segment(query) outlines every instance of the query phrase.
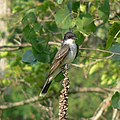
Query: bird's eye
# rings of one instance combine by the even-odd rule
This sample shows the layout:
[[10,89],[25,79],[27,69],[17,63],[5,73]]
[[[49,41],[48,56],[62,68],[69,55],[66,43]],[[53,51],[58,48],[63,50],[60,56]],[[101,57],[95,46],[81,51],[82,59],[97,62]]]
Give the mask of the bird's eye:
[[74,36],[68,36],[69,39],[73,37]]

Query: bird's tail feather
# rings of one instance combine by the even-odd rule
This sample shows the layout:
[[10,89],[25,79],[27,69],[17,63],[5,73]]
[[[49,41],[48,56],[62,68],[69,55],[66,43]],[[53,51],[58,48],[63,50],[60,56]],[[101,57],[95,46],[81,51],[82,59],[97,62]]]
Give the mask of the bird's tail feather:
[[41,96],[45,96],[49,88],[51,83],[53,82],[48,79],[43,87],[41,92],[40,95]]

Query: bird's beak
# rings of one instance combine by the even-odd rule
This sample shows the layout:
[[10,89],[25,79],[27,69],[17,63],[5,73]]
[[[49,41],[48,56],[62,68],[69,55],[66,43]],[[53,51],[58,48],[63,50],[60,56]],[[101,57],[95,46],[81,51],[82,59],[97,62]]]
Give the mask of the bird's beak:
[[75,37],[72,39],[76,40],[79,38]]

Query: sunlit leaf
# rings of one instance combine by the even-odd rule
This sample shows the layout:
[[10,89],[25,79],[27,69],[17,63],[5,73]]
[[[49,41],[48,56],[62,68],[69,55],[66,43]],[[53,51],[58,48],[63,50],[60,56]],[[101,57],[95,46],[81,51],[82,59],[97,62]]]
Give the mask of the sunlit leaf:
[[2,82],[3,85],[8,86],[13,82],[10,80],[3,79]]
[[61,9],[58,11],[57,12],[55,16],[55,21],[58,27],[63,29],[67,29],[71,28],[75,26],[75,20],[71,18],[69,9],[68,9],[66,5],[65,7]]
[[86,5],[80,5],[80,10],[85,13],[86,11]]
[[62,4],[63,0],[57,0],[58,5],[59,4]]
[[120,45],[120,38],[119,36],[116,40],[116,43],[117,41]]
[[0,53],[0,58],[3,58],[7,56],[8,54],[8,52],[2,52],[4,53]]
[[99,70],[105,66],[102,65],[104,64],[100,62],[92,66],[89,72],[90,76],[91,75]]

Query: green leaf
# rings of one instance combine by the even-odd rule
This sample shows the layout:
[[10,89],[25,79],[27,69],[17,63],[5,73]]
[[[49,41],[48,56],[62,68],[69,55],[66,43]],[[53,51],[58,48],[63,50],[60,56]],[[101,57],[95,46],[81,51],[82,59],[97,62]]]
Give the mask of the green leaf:
[[4,52],[0,53],[0,58],[3,58],[8,56],[8,52]]
[[35,32],[39,32],[40,31],[42,27],[41,27],[40,23],[34,23],[33,26]]
[[120,45],[120,38],[119,36],[116,40],[116,43],[117,41]]
[[112,106],[117,109],[120,110],[120,93],[118,92],[116,92],[112,97]]
[[33,52],[33,54],[37,60],[41,62],[46,63],[50,62],[49,52],[48,52],[46,47],[46,51],[45,49],[41,49],[41,52],[35,51],[37,50],[33,47],[32,46]]
[[[115,44],[110,48],[110,52],[111,51],[115,53],[120,53],[120,44]],[[115,60],[119,61],[120,59],[120,55],[113,55],[112,59]]]
[[45,47],[47,44],[41,44],[38,42],[35,43],[37,44],[33,44],[32,46],[38,53],[42,53],[40,52],[45,51],[43,52],[47,51],[49,50]]
[[32,50],[29,50],[23,55],[22,60],[23,62],[29,64],[35,64],[37,62],[36,59],[33,54]]
[[3,85],[8,86],[13,82],[10,80],[3,79],[2,82]]
[[100,62],[92,66],[89,72],[90,76],[91,75],[96,72],[100,70],[100,69],[104,67],[103,65],[104,64]]
[[110,35],[109,34],[106,46],[106,49],[109,49],[111,46],[114,40],[114,37]]
[[78,31],[82,32],[86,34],[90,33],[91,32],[95,32],[96,28],[96,27],[93,21],[93,17],[89,14],[85,14],[87,15],[83,15],[80,19],[80,17],[76,19],[76,23]]
[[33,28],[30,27],[30,25],[27,25],[23,30],[23,34],[25,38],[26,41],[32,44],[36,39],[36,34]]
[[72,9],[74,12],[78,12],[80,7],[80,2],[78,1],[74,2],[72,4]]
[[111,46],[114,40],[118,38],[119,36],[120,38],[120,24],[116,22],[111,26],[111,27],[108,34],[108,38],[106,46],[106,49],[109,49]]
[[29,14],[28,12],[22,20],[22,24],[25,26],[29,24],[35,23],[37,21],[36,14],[35,16],[34,12],[29,12]]
[[101,2],[100,5],[98,12],[98,14],[100,18],[101,19],[105,22],[108,20],[110,11],[109,0],[105,0]]
[[119,37],[120,37],[120,31],[119,33],[120,27],[120,23],[116,22],[114,22],[114,23],[110,29],[109,31],[109,35],[116,37],[114,36]]
[[78,32],[74,33],[76,34],[77,38],[76,42],[79,47],[83,42],[85,37],[82,33]]
[[55,16],[55,21],[58,27],[63,29],[67,29],[71,28],[75,26],[75,19],[72,19],[70,15],[69,9],[68,9],[66,5],[65,7],[61,9],[58,11],[57,12]]
[[62,4],[63,0],[57,0],[58,5],[59,4]]

